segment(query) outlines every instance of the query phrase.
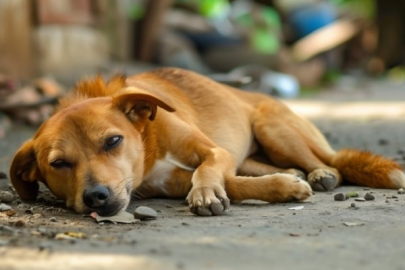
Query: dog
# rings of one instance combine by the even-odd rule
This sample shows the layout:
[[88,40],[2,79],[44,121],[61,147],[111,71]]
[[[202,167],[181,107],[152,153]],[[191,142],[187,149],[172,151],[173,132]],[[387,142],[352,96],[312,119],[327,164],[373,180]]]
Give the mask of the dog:
[[309,121],[293,113],[287,106],[267,95],[242,91],[216,82],[193,72],[175,68],[163,68],[128,77],[118,75],[106,83],[100,76],[79,82],[70,94],[61,99],[54,113],[39,129],[33,138],[23,144],[15,155],[10,168],[11,181],[19,196],[25,200],[36,200],[40,182],[46,185],[55,196],[66,201],[67,206],[80,213],[96,212],[103,216],[110,216],[127,207],[132,198],[164,197],[169,198],[186,198],[192,213],[203,216],[221,215],[229,208],[230,202],[254,199],[275,203],[306,200],[314,191],[329,191],[346,181],[353,184],[377,188],[397,189],[405,187],[405,176],[398,164],[381,156],[354,149],[333,150],[319,130]]

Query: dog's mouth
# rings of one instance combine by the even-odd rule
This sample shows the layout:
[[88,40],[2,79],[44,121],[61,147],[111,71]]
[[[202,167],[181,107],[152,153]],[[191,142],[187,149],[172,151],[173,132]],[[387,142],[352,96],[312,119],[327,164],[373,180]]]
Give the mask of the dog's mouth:
[[124,203],[117,201],[113,201],[115,202],[109,203],[107,204],[102,207],[98,208],[87,208],[86,211],[89,214],[93,212],[95,212],[100,216],[112,216],[116,215],[119,211],[125,209],[126,207]]

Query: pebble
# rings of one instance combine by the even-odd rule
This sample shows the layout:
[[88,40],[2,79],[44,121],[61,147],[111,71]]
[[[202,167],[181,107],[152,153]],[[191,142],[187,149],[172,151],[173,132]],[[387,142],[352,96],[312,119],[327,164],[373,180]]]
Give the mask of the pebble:
[[44,243],[41,243],[38,248],[39,248],[40,251],[46,251],[44,250],[52,251],[53,248],[52,247],[51,243],[47,243],[48,242]]
[[6,179],[7,178],[7,174],[3,172],[0,172],[0,179]]
[[389,143],[390,142],[386,139],[383,138],[379,139],[378,144],[381,145],[388,145]]
[[11,227],[4,225],[0,225],[0,231],[2,235],[9,235],[14,233],[14,229],[11,228]]
[[374,200],[375,198],[375,196],[369,193],[366,193],[364,197],[365,200],[370,201]]
[[367,200],[363,198],[355,198],[355,201],[363,202]]
[[51,222],[57,222],[57,221],[56,217],[52,217],[48,220]]
[[17,227],[24,227],[25,226],[25,222],[22,220],[18,220],[13,224]]
[[398,194],[405,194],[405,192],[403,188],[401,188],[398,190]]
[[148,219],[156,219],[157,215],[157,212],[154,210],[148,207],[142,206],[140,206],[136,208],[134,213],[134,217],[137,219],[143,220]]
[[394,199],[398,199],[398,196],[394,195],[391,197]]
[[8,205],[3,203],[1,204],[0,205],[0,211],[7,211],[13,209]]
[[337,193],[336,195],[335,193],[334,200],[337,201],[344,201],[348,199],[348,196],[346,194],[342,193]]
[[0,191],[0,201],[7,203],[9,203],[13,201],[14,197],[12,193],[7,191]]
[[351,203],[351,208],[356,208],[356,204],[355,203]]

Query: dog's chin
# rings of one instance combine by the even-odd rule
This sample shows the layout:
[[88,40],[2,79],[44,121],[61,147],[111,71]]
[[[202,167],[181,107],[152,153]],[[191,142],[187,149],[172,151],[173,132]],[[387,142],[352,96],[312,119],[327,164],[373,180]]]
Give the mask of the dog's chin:
[[104,207],[100,208],[93,208],[85,207],[75,208],[76,212],[86,214],[92,214],[90,213],[95,212],[100,216],[113,216],[119,212],[121,210],[122,210],[126,209],[127,205],[127,203],[115,201],[114,203],[110,203]]

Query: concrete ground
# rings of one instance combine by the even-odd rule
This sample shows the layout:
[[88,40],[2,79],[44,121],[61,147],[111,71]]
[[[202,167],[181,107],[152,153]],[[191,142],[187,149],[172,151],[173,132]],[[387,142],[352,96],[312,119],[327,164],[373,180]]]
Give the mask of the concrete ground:
[[[303,270],[330,269],[405,269],[403,261],[405,250],[404,240],[405,228],[405,195],[398,194],[396,190],[368,190],[363,187],[345,186],[331,192],[314,194],[310,199],[302,203],[280,204],[270,204],[254,201],[248,201],[238,205],[232,205],[227,215],[216,217],[197,217],[192,215],[183,201],[155,199],[133,202],[129,211],[140,205],[149,206],[158,211],[158,219],[129,225],[98,224],[89,217],[84,217],[64,208],[62,204],[54,199],[44,190],[38,203],[24,204],[16,198],[9,204],[16,213],[12,218],[0,212],[0,269],[299,269]],[[369,150],[397,159],[401,164],[405,157],[405,95],[400,87],[378,83],[361,90],[348,92],[325,92],[310,100],[300,100],[288,102],[293,109],[314,121],[335,148],[352,147]],[[15,127],[0,142],[0,171],[6,172],[13,154],[23,141],[33,135],[33,130],[25,127]],[[342,202],[334,201],[334,193],[357,191],[361,198],[368,191],[375,196],[375,201],[357,202],[352,198]],[[66,232],[83,232],[86,239],[55,240],[55,235]],[[8,180],[0,180],[0,189],[9,191]],[[297,206],[304,206],[301,210],[288,209]],[[350,207],[353,202],[357,207]]]

